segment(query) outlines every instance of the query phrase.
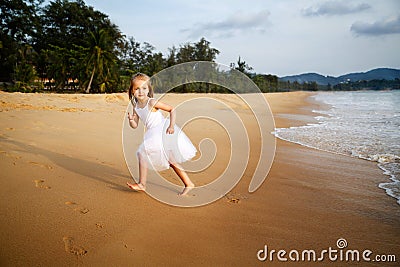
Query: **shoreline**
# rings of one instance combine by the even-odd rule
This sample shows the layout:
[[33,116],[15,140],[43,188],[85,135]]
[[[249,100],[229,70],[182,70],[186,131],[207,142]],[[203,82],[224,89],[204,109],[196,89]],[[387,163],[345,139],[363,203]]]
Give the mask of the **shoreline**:
[[[338,155],[369,161],[375,163],[377,168],[382,169],[383,174],[388,177],[388,181],[381,183],[377,184],[377,187],[385,191],[385,194],[390,197],[395,199],[400,206],[400,200],[391,190],[384,187],[384,185],[399,182],[396,178],[396,172],[391,171],[385,167],[385,163],[391,163],[391,161],[388,162],[384,161],[381,162],[379,158],[381,156],[395,156],[390,153],[386,153],[374,155],[372,156],[378,156],[378,158],[374,157],[370,157],[358,155],[354,155],[346,153],[342,153],[338,151],[334,151],[327,149],[322,148],[312,144],[308,144],[306,142],[291,140],[280,135],[280,130],[285,130],[285,128],[276,128],[274,135],[278,138],[282,140],[296,144],[313,149]],[[330,116],[328,117],[337,118],[329,112],[319,113],[322,111],[328,111],[334,108],[334,107],[322,102],[323,106],[323,109],[313,110],[314,113],[313,116],[315,118],[315,122],[309,123],[302,125],[296,126],[292,126],[289,128],[299,128],[318,125],[325,124],[322,122],[316,119],[321,116],[325,117]],[[319,93],[310,95],[308,99],[313,103],[318,105],[318,101],[312,97]]]
[[[336,248],[338,238],[346,238],[349,249],[369,249],[376,254],[397,254],[397,264],[400,257],[400,208],[376,184],[388,178],[371,162],[320,151],[277,139],[275,159],[266,180],[254,193],[248,193],[248,187],[255,164],[252,160],[239,183],[224,197],[208,205],[195,208],[177,208],[161,203],[145,194],[132,192],[124,183],[131,179],[122,153],[121,142],[121,121],[128,103],[126,94],[102,95],[14,95],[0,92],[2,111],[0,115],[1,173],[0,180],[1,244],[0,262],[5,265],[30,265],[59,266],[82,265],[86,266],[129,265],[222,265],[237,266],[272,265],[283,266],[283,262],[259,262],[256,253],[267,245],[270,250],[311,249],[319,251],[328,247]],[[308,102],[309,92],[265,94],[274,115],[276,127],[294,126],[314,120],[311,111],[320,108],[319,103]],[[210,130],[199,128],[188,130],[188,136],[196,141]],[[198,182],[217,174],[220,170],[217,166],[193,178]],[[175,95],[172,103],[188,99],[191,95]],[[296,266],[320,265],[318,262],[297,262]],[[324,266],[335,266],[342,264],[324,259]],[[173,172],[165,172],[169,179],[175,180]],[[352,265],[364,266],[366,262],[351,262]],[[382,262],[371,263],[367,266],[382,266]],[[250,138],[253,145],[258,146],[257,138]],[[245,117],[247,111],[237,106]],[[385,266],[396,266],[396,263],[385,263]],[[253,158],[260,152],[254,151]],[[279,114],[295,115],[285,117]]]

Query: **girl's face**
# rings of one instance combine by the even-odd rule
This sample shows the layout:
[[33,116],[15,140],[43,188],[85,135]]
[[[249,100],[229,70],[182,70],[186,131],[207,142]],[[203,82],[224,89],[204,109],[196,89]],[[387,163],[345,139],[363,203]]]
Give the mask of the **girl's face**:
[[140,79],[135,79],[137,80],[133,81],[133,91],[135,97],[140,101],[145,101],[148,97],[149,91],[148,82]]

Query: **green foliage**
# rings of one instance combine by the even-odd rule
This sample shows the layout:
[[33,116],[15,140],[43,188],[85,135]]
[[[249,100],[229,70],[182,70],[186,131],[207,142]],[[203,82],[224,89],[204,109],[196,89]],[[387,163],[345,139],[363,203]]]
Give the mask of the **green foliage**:
[[13,79],[14,69],[19,59],[19,50],[23,48],[36,33],[37,29],[40,24],[38,16],[40,6],[43,0],[31,0],[27,1],[19,0],[8,0],[6,1],[0,1],[0,41],[1,45],[0,52],[0,81],[10,81]]
[[112,24],[106,15],[93,9],[93,7],[87,6],[84,1],[80,0],[73,1],[61,0],[56,0],[51,2],[41,10],[43,14],[39,17],[41,22],[40,32],[37,36],[34,41],[36,45],[35,49],[39,50],[47,48],[50,45],[67,48],[68,49],[74,49],[74,46],[84,46],[91,32],[96,32],[102,29],[108,32],[112,40],[114,40],[122,37],[121,34],[116,25]]
[[341,91],[342,90],[387,90],[400,89],[400,79],[396,78],[395,80],[376,80],[365,81],[365,80],[350,82],[340,83],[332,87],[333,90]]
[[112,86],[115,78],[115,70],[114,65],[116,64],[117,58],[113,52],[113,48],[111,39],[107,32],[103,29],[93,32],[89,32],[89,38],[86,39],[87,43],[83,51],[85,55],[82,62],[86,67],[86,74],[91,76],[90,77],[86,90],[86,93],[89,93],[92,87],[92,82],[95,81],[99,92],[105,92],[106,88]]
[[32,63],[34,60],[35,55],[36,57],[36,52],[33,50],[31,46],[27,45],[26,45],[18,49],[17,60],[16,65],[14,71],[14,79],[22,84],[28,84],[34,81],[37,76],[36,77],[36,72]]
[[[118,57],[123,37],[117,26],[111,23],[106,15],[89,7],[81,0],[72,1],[62,0],[56,0],[42,7],[43,0],[12,0],[0,2],[1,11],[0,16],[1,29],[0,68],[1,74],[0,81],[13,82],[15,88],[30,87],[28,86],[41,80],[46,89],[60,91],[74,89],[84,90],[85,86],[87,91],[100,92],[106,92],[116,91],[120,81],[119,76]],[[28,58],[21,51],[27,51],[25,47],[30,47],[31,54],[36,56]]]
[[153,51],[156,49],[152,45],[146,42],[142,45],[138,42],[136,42],[134,38],[130,37],[129,39],[125,41],[122,51],[120,59],[120,64],[125,75],[130,75],[139,72],[145,73],[151,76],[161,70],[165,67],[165,62],[162,53]]
[[278,91],[296,91],[300,90],[309,91],[330,91],[334,90],[336,91],[340,91],[371,90],[396,90],[400,89],[400,79],[390,80],[381,80],[374,80],[366,81],[364,80],[343,82],[332,86],[331,84],[325,85],[321,85],[314,82],[306,82],[301,84],[296,81],[292,82],[286,81],[278,81]]
[[179,64],[180,63],[195,61],[210,61],[215,62],[216,56],[220,53],[217,49],[210,47],[210,42],[203,37],[198,43],[188,43],[181,45],[179,50],[174,54],[171,55],[175,57],[175,62]]
[[230,67],[239,71],[249,76],[251,75],[250,71],[254,69],[245,62],[246,61],[241,61],[241,59],[240,55],[236,64],[231,62]]
[[274,92],[278,91],[278,77],[274,75],[267,75],[257,74],[252,77],[253,82],[259,87],[261,91],[265,93],[270,92]]

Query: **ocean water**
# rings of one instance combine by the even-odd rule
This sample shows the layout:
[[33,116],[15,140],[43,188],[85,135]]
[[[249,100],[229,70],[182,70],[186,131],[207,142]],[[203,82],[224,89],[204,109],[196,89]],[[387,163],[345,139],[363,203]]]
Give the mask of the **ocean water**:
[[395,91],[368,91],[346,92],[320,92],[313,97],[318,101],[331,105],[331,109],[323,111],[319,110],[314,110],[323,116],[316,116],[318,123],[298,127],[284,128],[277,128],[274,133],[277,137],[282,139],[318,149],[335,153],[347,155],[376,162],[378,166],[384,173],[390,177],[390,181],[377,185],[388,193],[388,195],[397,199],[397,203],[400,204],[400,90]]

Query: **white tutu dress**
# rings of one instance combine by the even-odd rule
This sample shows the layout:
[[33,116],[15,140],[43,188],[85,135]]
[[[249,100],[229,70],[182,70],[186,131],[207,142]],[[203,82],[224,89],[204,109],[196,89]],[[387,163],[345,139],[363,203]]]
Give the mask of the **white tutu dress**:
[[197,150],[186,135],[179,127],[175,125],[174,130],[174,134],[166,134],[166,131],[169,126],[170,122],[169,118],[164,117],[160,110],[155,111],[151,111],[151,107],[149,106],[150,98],[143,108],[138,108],[132,100],[135,107],[135,110],[139,117],[145,125],[146,131],[144,135],[144,140],[137,150],[137,155],[139,155],[146,159],[149,168],[159,171],[164,170],[169,168],[170,163],[181,163],[192,159],[196,154]]

